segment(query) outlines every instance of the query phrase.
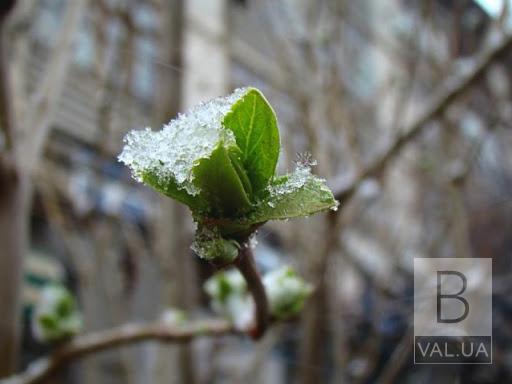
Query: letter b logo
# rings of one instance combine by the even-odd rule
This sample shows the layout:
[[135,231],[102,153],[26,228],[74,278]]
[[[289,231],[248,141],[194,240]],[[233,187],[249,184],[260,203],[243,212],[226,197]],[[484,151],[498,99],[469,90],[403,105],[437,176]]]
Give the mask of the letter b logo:
[[[453,270],[448,270],[444,271],[437,271],[437,323],[457,323],[466,319],[469,313],[469,303],[465,298],[461,296],[466,290],[467,286],[467,278],[463,273]],[[443,302],[448,300],[457,301],[463,304],[464,308],[463,314],[457,317],[443,318],[442,314]],[[452,277],[460,280],[461,284],[461,289],[457,292],[448,293],[443,291],[443,276],[452,276]]]
[[[492,260],[488,258],[414,258],[414,362],[420,364],[455,364],[465,362],[484,364],[492,363]],[[471,344],[475,347],[482,346],[488,354],[481,353],[477,356],[476,352],[479,348],[474,348],[473,353],[469,353],[468,349]]]

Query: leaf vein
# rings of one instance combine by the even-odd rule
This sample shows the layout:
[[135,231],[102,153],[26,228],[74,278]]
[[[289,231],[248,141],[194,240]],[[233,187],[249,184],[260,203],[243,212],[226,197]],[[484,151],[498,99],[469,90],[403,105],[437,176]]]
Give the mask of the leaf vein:
[[252,110],[250,119],[249,128],[248,132],[247,133],[245,146],[244,155],[244,162],[247,158],[247,152],[249,144],[250,138],[252,134],[254,124],[254,120],[256,109],[256,104],[257,98],[254,94],[253,99]]

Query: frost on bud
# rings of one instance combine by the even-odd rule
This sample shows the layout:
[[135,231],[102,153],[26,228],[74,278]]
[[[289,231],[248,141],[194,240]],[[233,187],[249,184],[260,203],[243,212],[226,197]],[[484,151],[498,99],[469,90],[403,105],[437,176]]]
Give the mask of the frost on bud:
[[70,337],[76,334],[82,329],[83,325],[82,318],[73,295],[65,288],[59,285],[50,285],[43,288],[39,301],[35,307],[32,319],[32,327],[35,338],[41,342],[47,343],[60,341]]
[[208,279],[205,283],[204,288],[207,294],[210,296],[212,309],[218,314],[227,318],[234,324],[237,329],[247,329],[253,320],[253,312],[254,304],[248,292],[246,283],[243,277],[238,270],[232,269],[233,270],[219,272]]
[[264,276],[263,281],[268,298],[271,314],[278,319],[288,318],[300,313],[306,300],[313,291],[312,285],[304,281],[301,277],[297,275],[294,269],[289,266],[284,266],[268,273]]

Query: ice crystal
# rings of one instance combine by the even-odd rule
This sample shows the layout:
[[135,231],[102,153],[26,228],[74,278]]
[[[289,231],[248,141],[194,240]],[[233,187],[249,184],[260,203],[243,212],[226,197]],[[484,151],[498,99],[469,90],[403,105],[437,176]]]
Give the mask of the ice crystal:
[[303,187],[306,183],[312,176],[311,171],[311,166],[300,163],[297,163],[297,166],[294,172],[290,174],[284,182],[278,184],[270,185],[268,189],[271,196],[275,196],[284,195],[295,191]]
[[119,156],[119,160],[128,166],[132,171],[132,176],[141,183],[144,174],[148,172],[154,173],[162,180],[174,179],[180,188],[185,190],[192,195],[196,195],[200,192],[193,182],[192,168],[197,164],[198,160],[209,157],[220,141],[224,141],[227,145],[236,143],[232,131],[223,128],[222,123],[225,116],[230,110],[233,104],[247,92],[247,88],[239,88],[227,97],[220,97],[193,107],[187,112],[172,120],[159,131],[153,131],[149,128],[129,132],[124,139],[125,145],[122,152]]
[[300,165],[307,167],[317,166],[317,161],[315,160],[310,152],[307,151],[302,153],[297,153],[297,159],[295,160],[295,164]]

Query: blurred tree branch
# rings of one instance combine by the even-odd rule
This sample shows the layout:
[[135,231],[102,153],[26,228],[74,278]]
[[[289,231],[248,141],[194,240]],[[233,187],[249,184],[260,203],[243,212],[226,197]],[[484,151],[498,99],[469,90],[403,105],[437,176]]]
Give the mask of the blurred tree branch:
[[0,377],[14,372],[19,357],[22,267],[28,246],[28,221],[31,205],[32,189],[32,171],[36,166],[49,133],[53,115],[57,106],[72,56],[72,42],[76,31],[80,25],[80,21],[87,0],[79,0],[68,2],[59,34],[59,39],[54,51],[49,60],[41,83],[33,97],[22,109],[26,118],[20,120],[13,109],[13,99],[18,99],[21,91],[12,89],[13,84],[9,84],[12,66],[16,63],[9,60],[5,45],[7,37],[5,27],[5,22],[7,15],[16,2],[9,0],[0,6],[1,39],[0,70],[0,130],[5,133],[5,147],[0,156],[0,218],[0,242],[3,248],[0,269],[0,299],[3,311],[0,323]]
[[170,324],[162,322],[150,323],[132,323],[106,330],[94,332],[78,336],[60,346],[49,356],[31,363],[25,372],[0,380],[0,384],[34,384],[42,382],[70,362],[94,353],[128,344],[152,340],[167,343],[186,343],[197,337],[208,336],[208,337],[239,333],[230,322],[220,319],[206,319],[186,322],[182,325]]
[[352,180],[343,186],[339,186],[334,188],[336,198],[342,202],[342,206],[352,198],[357,189],[364,180],[370,177],[374,177],[380,175],[387,167],[391,160],[395,158],[407,144],[412,141],[422,133],[427,123],[439,117],[445,110],[474,85],[487,70],[493,62],[509,50],[512,46],[512,35],[509,34],[502,37],[492,44],[481,54],[476,59],[472,69],[466,72],[455,74],[448,78],[426,106],[423,112],[418,115],[412,122],[401,129],[399,134],[393,142]]
[[51,121],[63,88],[71,59],[73,51],[73,42],[75,34],[81,24],[81,20],[87,0],[77,0],[72,2],[68,5],[63,18],[63,24],[59,34],[59,39],[50,60],[47,64],[48,69],[43,78],[37,92],[32,96],[31,105],[25,110],[29,112],[22,125],[26,133],[29,129],[32,133],[26,141],[22,150],[24,157],[23,165],[29,170],[34,166],[42,150],[50,129]]
[[0,142],[0,150],[5,151],[11,150],[13,146],[14,126],[14,122],[12,114],[12,106],[10,100],[10,88],[8,72],[8,56],[5,49],[6,37],[4,32],[5,28],[5,21],[9,13],[15,5],[15,0],[11,0],[9,1],[5,1],[0,7],[0,130],[3,131],[4,135],[3,139],[4,143]]

